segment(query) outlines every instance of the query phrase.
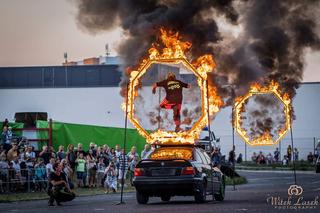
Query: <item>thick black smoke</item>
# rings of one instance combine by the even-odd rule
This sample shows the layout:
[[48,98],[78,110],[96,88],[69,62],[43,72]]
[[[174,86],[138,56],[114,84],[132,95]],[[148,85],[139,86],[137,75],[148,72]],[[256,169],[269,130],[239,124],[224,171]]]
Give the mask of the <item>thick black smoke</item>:
[[313,50],[320,50],[319,27],[319,21],[320,1],[314,0],[299,1],[299,0],[253,0],[244,1],[239,4],[241,17],[239,22],[243,28],[243,34],[233,41],[231,50],[226,49],[226,51],[222,48],[219,57],[218,64],[220,64],[219,75],[216,79],[223,79],[227,79],[229,83],[235,84],[237,89],[237,95],[245,93],[247,88],[252,81],[263,83],[272,79],[280,83],[285,92],[287,92],[293,97],[296,89],[303,76],[304,58],[306,48]]
[[278,135],[280,129],[284,129],[286,121],[284,111],[284,105],[280,102],[276,96],[269,94],[260,94],[258,95],[254,95],[245,105],[245,112],[241,113],[243,123],[242,127],[248,131],[251,139],[261,136],[266,131],[270,133],[270,135],[276,139]]
[[[169,29],[179,31],[184,38],[193,44],[190,55],[194,58],[204,54],[210,53],[216,56],[218,66],[217,73],[212,78],[218,87],[220,92],[227,97],[232,97],[230,90],[225,89],[224,84],[235,84],[236,96],[245,93],[250,83],[255,82],[264,82],[273,79],[282,84],[285,90],[292,95],[302,78],[304,62],[304,53],[306,49],[319,50],[320,44],[319,35],[316,31],[320,5],[320,1],[314,0],[237,0],[139,0],[81,0],[76,1],[78,8],[78,19],[80,26],[84,27],[91,32],[97,32],[111,29],[120,25],[127,35],[127,39],[122,42],[118,48],[118,53],[124,60],[124,66],[135,66],[157,38],[159,28],[163,26]],[[229,40],[227,45],[218,28],[216,20],[223,17],[234,26],[241,26],[243,31],[239,36]]]
[[180,32],[183,36],[185,40],[192,42],[193,46],[190,55],[195,58],[205,53],[213,53],[215,49],[209,44],[216,43],[222,40],[218,27],[212,15],[214,11],[218,14],[226,17],[231,23],[237,23],[238,15],[231,4],[232,0],[220,0],[216,1],[200,0],[101,0],[83,0],[77,1],[79,10],[78,16],[78,20],[81,26],[92,32],[98,32],[104,30],[111,30],[115,25],[120,25],[129,37],[118,46],[118,53],[124,60],[124,66],[133,66],[138,64],[140,59],[144,56],[151,45],[157,38],[160,27]]
[[[118,54],[123,58],[125,67],[137,65],[155,40],[156,42],[160,27],[180,32],[184,40],[192,42],[192,47],[189,57],[194,58],[207,53],[214,55],[218,65],[217,70],[210,78],[218,88],[218,93],[228,100],[226,105],[233,104],[234,97],[245,94],[252,82],[266,83],[272,79],[280,83],[282,88],[293,97],[296,89],[301,81],[303,76],[305,53],[308,49],[315,51],[320,50],[319,28],[320,0],[206,0],[78,0],[77,4],[78,8],[78,19],[80,26],[94,33],[101,31],[110,30],[116,26],[121,26],[128,37],[118,47]],[[238,27],[243,29],[238,36],[224,35],[217,24],[220,19],[226,20],[226,24],[232,27]],[[235,86],[225,87],[230,84]],[[270,126],[270,122],[266,126]]]

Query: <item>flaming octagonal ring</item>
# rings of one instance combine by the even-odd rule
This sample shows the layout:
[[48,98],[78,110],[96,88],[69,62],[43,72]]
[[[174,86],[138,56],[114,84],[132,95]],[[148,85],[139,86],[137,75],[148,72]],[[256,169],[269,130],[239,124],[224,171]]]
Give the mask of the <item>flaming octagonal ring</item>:
[[[207,88],[207,71],[205,66],[200,66],[196,69],[185,57],[177,58],[170,58],[154,57],[144,61],[144,63],[139,67],[137,71],[132,71],[130,75],[130,81],[128,91],[128,117],[131,122],[137,129],[140,135],[146,138],[147,143],[170,144],[179,144],[186,143],[193,144],[198,137],[203,128],[207,125],[208,121],[208,114],[207,116],[208,104],[209,104],[207,100],[208,93]],[[181,63],[187,68],[194,73],[197,79],[198,86],[200,87],[201,95],[201,101],[202,109],[200,118],[197,120],[190,130],[181,132],[171,132],[160,130],[150,133],[141,126],[139,122],[135,117],[134,112],[135,111],[134,104],[134,100],[138,93],[137,86],[141,77],[147,72],[149,67],[154,63],[167,64],[171,64],[176,65]]]
[[[278,143],[285,135],[291,127],[291,100],[288,94],[281,95],[279,88],[279,84],[272,81],[269,86],[263,87],[257,84],[251,85],[249,92],[245,96],[237,98],[234,107],[234,125],[238,133],[243,139],[247,144],[254,146],[274,145]],[[284,112],[286,121],[284,127],[279,130],[277,139],[274,140],[270,133],[266,132],[258,138],[250,139],[245,129],[241,127],[242,122],[241,121],[241,113],[243,112],[245,103],[251,96],[260,94],[273,94],[284,106]]]

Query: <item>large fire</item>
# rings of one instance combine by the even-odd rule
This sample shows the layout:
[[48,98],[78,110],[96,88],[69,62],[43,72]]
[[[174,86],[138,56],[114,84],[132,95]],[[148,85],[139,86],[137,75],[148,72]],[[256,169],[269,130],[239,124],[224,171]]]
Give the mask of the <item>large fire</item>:
[[[268,86],[262,86],[259,84],[255,83],[251,85],[250,90],[245,96],[239,97],[236,98],[234,108],[234,125],[238,133],[244,140],[244,141],[250,145],[256,146],[263,145],[273,145],[278,143],[285,135],[290,128],[291,124],[291,99],[287,93],[282,94],[279,84],[273,81],[272,80]],[[242,128],[242,124],[241,115],[245,110],[245,106],[246,102],[250,97],[254,95],[258,95],[259,94],[273,94],[283,103],[284,107],[284,112],[286,119],[285,125],[278,131],[277,139],[274,140],[270,132],[266,131],[261,135],[250,139],[245,129]]]
[[[142,60],[137,69],[130,72],[130,81],[128,89],[128,95],[127,99],[128,107],[128,118],[137,129],[140,135],[146,138],[147,143],[169,144],[184,143],[194,143],[199,137],[201,131],[208,124],[208,109],[210,116],[215,115],[223,105],[222,99],[218,96],[216,87],[212,84],[208,85],[207,77],[207,73],[212,72],[216,66],[212,55],[205,55],[198,58],[190,63],[185,53],[193,46],[190,42],[181,41],[179,33],[166,30],[162,28],[160,30],[160,39],[163,45],[163,49],[159,49],[159,44],[153,44],[151,48],[148,51],[148,56]],[[134,113],[135,111],[134,100],[138,95],[138,91],[139,79],[147,72],[149,67],[154,63],[172,65],[183,64],[188,70],[192,71],[197,78],[197,82],[201,92],[201,102],[202,110],[200,118],[195,123],[191,129],[187,131],[178,132],[164,131],[160,129],[154,132],[150,133],[141,126]],[[124,103],[122,109],[126,108]]]

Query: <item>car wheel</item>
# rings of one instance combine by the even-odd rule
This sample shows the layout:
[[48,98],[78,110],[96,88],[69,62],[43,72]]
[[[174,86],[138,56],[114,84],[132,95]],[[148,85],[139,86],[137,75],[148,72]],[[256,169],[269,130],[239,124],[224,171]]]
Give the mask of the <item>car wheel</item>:
[[220,193],[214,194],[214,196],[215,200],[219,201],[223,201],[225,196],[225,178],[223,178],[220,185],[219,192]]
[[147,204],[149,199],[149,197],[137,191],[136,194],[136,198],[138,203],[141,204]]
[[161,200],[165,202],[171,201],[170,200],[171,196],[165,195],[163,196],[161,196]]
[[194,199],[195,197],[195,202],[198,203],[204,203],[206,200],[206,184],[205,182],[203,183],[199,186],[198,190],[195,194]]

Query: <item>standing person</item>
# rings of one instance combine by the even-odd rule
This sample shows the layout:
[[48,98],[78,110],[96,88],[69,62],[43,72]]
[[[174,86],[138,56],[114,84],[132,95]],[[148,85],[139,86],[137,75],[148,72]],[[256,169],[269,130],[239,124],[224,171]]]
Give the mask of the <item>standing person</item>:
[[299,159],[299,152],[297,148],[294,148],[293,155],[293,159],[294,161],[298,161]]
[[128,168],[130,184],[133,185],[132,181],[133,179],[134,173],[134,169],[139,160],[139,156],[137,152],[137,150],[135,146],[132,146],[132,147],[129,153],[127,154],[128,158],[129,168]]
[[62,170],[61,164],[57,163],[55,163],[53,167],[54,171],[50,173],[49,177],[49,183],[48,194],[50,197],[48,203],[49,206],[54,206],[54,200],[58,206],[61,206],[61,202],[65,202],[73,200],[75,198],[75,194],[71,192],[69,186],[66,181],[66,178]]
[[287,156],[289,163],[291,161],[292,153],[292,149],[291,145],[288,145],[287,150]]
[[134,146],[133,145],[129,153],[127,154],[128,156],[129,164],[135,157],[139,158],[139,156],[137,152],[137,148]]
[[120,156],[122,152],[121,153],[120,145],[118,144],[116,144],[115,149],[115,153],[117,158],[119,158],[119,156]]
[[110,150],[110,160],[113,161],[116,159],[116,155],[115,150],[116,149],[112,148]]
[[72,172],[71,177],[73,177],[75,172],[76,162],[76,153],[74,151],[74,146],[73,144],[69,144],[67,148],[67,152],[66,159],[69,165],[72,170]]
[[270,152],[266,157],[267,161],[267,165],[271,165],[273,162],[273,158]]
[[7,156],[7,160],[10,162],[17,158],[18,158],[19,154],[18,149],[18,147],[16,143],[13,143],[12,146],[12,148],[8,151]]
[[78,143],[76,153],[77,158],[80,154],[81,153],[82,153],[84,158],[86,155],[86,153],[83,149],[83,145],[80,143]]
[[128,169],[129,164],[128,163],[128,156],[126,154],[124,149],[122,149],[122,153],[119,157],[119,173],[118,178],[120,182],[120,186],[124,185],[125,187],[125,182],[126,176]]
[[104,173],[106,168],[105,164],[103,160],[104,160],[103,158],[99,158],[99,162],[97,166],[97,180],[98,186],[103,186],[104,180],[103,182],[104,177]]
[[96,157],[97,156],[97,152],[96,145],[92,142],[90,142],[89,148],[88,152],[90,150],[92,150],[92,156]]
[[60,162],[67,157],[66,156],[66,155],[64,151],[64,146],[60,145],[58,149],[57,155],[57,159],[58,158]]
[[62,159],[60,163],[62,168],[62,172],[63,172],[66,178],[66,181],[68,185],[71,190],[74,189],[74,185],[72,181],[72,170],[70,166],[68,164],[66,159]]
[[158,87],[162,87],[164,88],[166,92],[166,96],[164,100],[160,103],[160,107],[163,108],[168,109],[172,109],[173,111],[173,118],[176,128],[175,126],[175,131],[178,132],[182,130],[180,127],[181,121],[181,115],[180,115],[183,96],[182,93],[182,89],[184,88],[188,88],[192,87],[188,84],[181,81],[177,80],[175,75],[173,72],[169,72],[166,79],[157,83],[153,84],[153,86],[152,91],[154,95],[156,92],[156,88]]
[[57,156],[53,146],[48,146],[49,153],[51,154],[51,157],[57,158]]
[[[115,149],[116,160],[115,163],[117,170],[119,171],[120,167],[119,160],[119,156],[120,156],[122,152],[121,153],[120,145],[118,144],[116,144]],[[117,173],[119,174],[119,172]]]
[[242,153],[240,153],[238,157],[236,162],[239,164],[242,163],[243,159],[242,158]]
[[266,164],[266,160],[264,155],[263,155],[262,151],[260,151],[258,156],[257,159],[257,163],[260,164]]
[[4,120],[4,121],[2,126],[4,127],[6,127],[4,126],[9,127],[9,122],[7,118]]
[[253,152],[253,154],[251,158],[252,162],[257,163],[257,157],[256,152]]
[[109,147],[109,146],[105,144],[106,145],[103,145],[102,149],[99,155],[99,159],[102,158],[103,158],[103,161],[105,165],[109,165],[110,158]]
[[76,169],[77,179],[77,183],[78,187],[84,186],[86,185],[84,181],[82,180],[84,180],[84,176],[86,167],[86,162],[84,158],[83,153],[80,153],[75,162],[76,162]]
[[146,144],[143,151],[141,153],[141,159],[145,159],[149,157],[149,156],[152,152],[150,144]]
[[220,167],[221,161],[221,155],[220,150],[216,147],[211,155],[212,155],[211,158],[214,166],[216,167]]
[[12,148],[11,143],[10,135],[8,130],[8,126],[3,126],[3,130],[1,134],[1,144],[3,145],[3,149],[4,149],[6,153]]
[[307,161],[311,164],[313,164],[314,160],[314,156],[311,151],[310,153],[309,151],[309,155],[307,157]]
[[44,146],[43,145],[42,150],[39,154],[39,158],[40,157],[44,160],[44,164],[48,164],[50,160],[51,157],[53,157],[52,153],[50,152],[48,146]]
[[50,162],[46,164],[46,172],[48,179],[50,174],[50,173],[54,171],[53,167],[56,162],[55,163],[55,158],[51,157],[49,161]]
[[275,162],[278,162],[279,160],[280,153],[278,148],[276,148],[276,150],[274,152],[274,158]]
[[234,166],[235,164],[235,158],[236,156],[235,151],[235,147],[234,145],[232,149],[229,153],[229,163]]
[[109,165],[105,170],[105,173],[104,173],[106,176],[105,185],[106,189],[105,193],[109,193],[110,188],[114,193],[115,193],[117,189],[117,171],[115,165],[113,161],[111,161]]
[[36,157],[36,154],[35,154],[33,146],[29,145],[27,148],[26,152],[25,153],[26,158],[32,160],[30,161],[35,161]]
[[96,187],[96,174],[97,170],[96,159],[95,157],[92,149],[89,149],[87,157],[87,161],[89,177],[89,184],[88,184],[90,188]]
[[139,160],[139,157],[138,156],[134,156],[134,158],[130,161],[129,166],[129,178],[131,186],[133,186],[133,180],[134,174],[134,170]]
[[47,179],[46,170],[46,166],[43,161],[43,159],[39,158],[38,157],[37,163],[35,165],[35,181],[38,188],[41,191],[46,189],[46,182],[48,181],[44,181]]

